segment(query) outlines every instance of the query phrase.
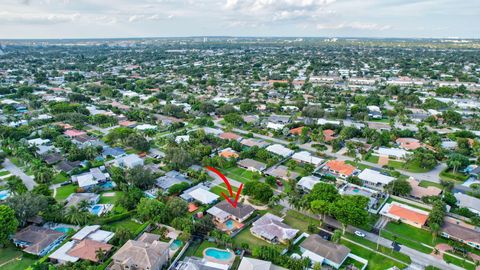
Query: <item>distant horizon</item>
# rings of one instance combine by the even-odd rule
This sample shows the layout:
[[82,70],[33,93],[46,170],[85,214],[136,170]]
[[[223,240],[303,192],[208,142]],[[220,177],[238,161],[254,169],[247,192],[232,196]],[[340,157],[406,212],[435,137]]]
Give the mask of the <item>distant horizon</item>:
[[476,37],[398,37],[394,36],[386,37],[360,36],[275,36],[247,35],[243,36],[239,35],[191,35],[189,36],[129,36],[121,37],[123,36],[111,37],[72,37],[54,38],[56,37],[49,38],[45,37],[31,38],[25,37],[27,38],[18,37],[20,38],[4,38],[0,37],[0,41],[21,40],[29,41],[30,40],[109,40],[148,39],[179,39],[183,38],[187,39],[200,38],[236,38],[243,39],[254,38],[277,39],[303,39],[301,38],[310,39],[341,39],[343,40],[348,39],[381,40],[474,40],[480,40],[480,37],[474,38]]
[[258,37],[354,37],[377,38],[441,38],[455,37],[459,39],[480,39],[478,28],[480,24],[480,1],[476,0],[287,0],[98,0],[1,0],[0,5],[0,39],[78,39],[111,38],[215,36]]

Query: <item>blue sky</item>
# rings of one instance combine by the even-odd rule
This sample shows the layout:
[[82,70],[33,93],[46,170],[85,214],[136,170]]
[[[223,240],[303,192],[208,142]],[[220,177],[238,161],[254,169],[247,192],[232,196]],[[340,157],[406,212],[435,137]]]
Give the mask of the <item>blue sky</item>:
[[480,0],[0,0],[0,39],[11,38],[71,38],[134,37],[205,36],[293,36],[380,37],[447,37],[480,38]]

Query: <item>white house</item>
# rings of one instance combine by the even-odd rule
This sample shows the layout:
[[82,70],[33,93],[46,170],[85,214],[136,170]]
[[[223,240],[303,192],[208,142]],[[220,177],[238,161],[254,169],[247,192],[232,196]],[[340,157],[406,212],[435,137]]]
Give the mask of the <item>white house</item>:
[[294,151],[279,144],[274,144],[267,147],[266,150],[274,154],[279,155],[283,157],[287,157],[292,155],[294,152]]
[[303,163],[307,163],[311,164],[315,166],[319,166],[320,164],[324,162],[324,159],[314,156],[311,153],[307,151],[301,151],[294,154],[293,153],[292,159],[298,162]]

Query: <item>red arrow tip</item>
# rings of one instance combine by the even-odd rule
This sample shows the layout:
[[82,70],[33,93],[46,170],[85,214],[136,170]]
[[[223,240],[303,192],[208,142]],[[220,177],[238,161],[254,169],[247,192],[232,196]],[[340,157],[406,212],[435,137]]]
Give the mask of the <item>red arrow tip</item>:
[[240,185],[238,190],[233,201],[232,202],[231,198],[233,199],[233,191],[231,186],[228,180],[221,172],[214,168],[210,166],[207,166],[206,168],[211,171],[218,175],[225,183],[229,192],[230,196],[231,197],[228,196],[223,192],[221,194],[227,201],[228,202],[235,208],[237,207],[238,201],[240,197],[240,194],[243,188],[243,183]]

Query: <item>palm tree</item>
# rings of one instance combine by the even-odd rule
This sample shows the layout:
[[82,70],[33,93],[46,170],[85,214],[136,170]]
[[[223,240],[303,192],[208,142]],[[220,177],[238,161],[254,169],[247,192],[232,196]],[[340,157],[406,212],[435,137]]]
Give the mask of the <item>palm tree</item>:
[[102,248],[100,248],[95,251],[96,257],[99,262],[102,262],[105,257],[106,253],[107,253],[105,249],[104,251]]
[[81,210],[73,206],[70,206],[65,212],[64,216],[67,221],[73,224],[80,225],[86,224],[88,220],[89,216],[89,213]]

